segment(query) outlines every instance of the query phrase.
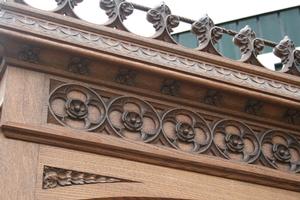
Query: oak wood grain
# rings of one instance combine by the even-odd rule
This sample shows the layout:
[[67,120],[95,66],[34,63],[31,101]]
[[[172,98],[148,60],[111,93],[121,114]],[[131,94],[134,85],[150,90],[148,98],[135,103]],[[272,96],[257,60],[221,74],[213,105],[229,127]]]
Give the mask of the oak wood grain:
[[2,130],[7,137],[45,144],[47,144],[89,152],[132,160],[147,163],[170,167],[190,171],[209,174],[217,176],[240,180],[260,184],[291,190],[300,191],[300,177],[294,174],[282,172],[275,170],[263,167],[228,161],[223,159],[219,159],[204,155],[197,156],[167,148],[159,147],[138,142],[129,141],[102,134],[96,133],[81,132],[67,129],[53,125],[45,126],[38,126],[9,122],[2,125]]
[[[1,132],[0,134],[0,154],[1,165],[0,172],[1,176],[0,185],[0,199],[11,200],[19,199],[26,200],[31,200],[35,199],[34,187],[36,179],[36,170],[37,166],[39,145],[22,141],[5,138]],[[14,121],[27,124],[41,124],[42,100],[38,97],[42,97],[44,83],[45,79],[43,74],[32,72],[26,70],[9,67],[6,72],[1,82],[4,86],[4,104],[3,102],[1,121]]]
[[[202,199],[213,200],[259,200],[263,199],[268,200],[281,199],[296,200],[300,198],[300,194],[295,192],[238,181],[199,173],[165,167],[122,159],[70,150],[41,145],[38,173],[38,179],[36,187],[38,199],[42,200],[47,199],[61,199],[65,200],[86,199],[103,199],[101,198],[116,199],[143,199],[146,197],[150,199],[160,198],[175,199],[185,199],[198,200]],[[43,166],[48,165],[58,167],[63,167],[72,170],[76,170],[100,174],[137,181],[138,183],[110,183],[88,185],[70,186],[44,190],[41,189]]]

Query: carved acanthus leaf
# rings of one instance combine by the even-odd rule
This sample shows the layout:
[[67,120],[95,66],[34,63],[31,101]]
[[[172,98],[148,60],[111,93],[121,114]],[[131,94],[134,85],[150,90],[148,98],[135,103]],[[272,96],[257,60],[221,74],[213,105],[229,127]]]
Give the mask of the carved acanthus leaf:
[[128,182],[135,182],[130,180],[118,178],[107,176],[90,173],[71,170],[60,168],[53,167],[49,166],[44,166],[43,177],[43,189],[48,189],[52,188],[68,186],[77,185],[91,184],[104,183],[109,183]]
[[223,32],[221,28],[215,26],[214,23],[211,18],[207,15],[205,15],[197,21],[192,24],[191,30],[196,36],[197,34],[198,42],[198,48],[199,50],[213,53],[219,55],[218,51],[214,48],[214,44],[216,44],[222,37]]
[[133,13],[134,9],[133,5],[131,3],[127,2],[124,0],[101,0],[100,3],[100,8],[104,10],[106,14],[109,18],[108,22],[105,24],[106,26],[115,27],[119,29],[128,31],[123,22],[127,17]]
[[277,46],[273,49],[273,53],[282,60],[281,61],[281,62],[283,65],[282,69],[279,71],[296,75],[300,75],[300,50],[296,50],[294,43],[288,36],[285,36],[283,40],[281,40]]
[[261,39],[257,39],[256,36],[255,32],[252,30],[250,26],[247,25],[239,31],[239,33],[234,36],[233,41],[235,45],[237,45],[240,49],[242,55],[241,60],[243,62],[254,64],[259,66],[263,65],[258,61],[256,56],[264,49],[264,43]]
[[73,9],[80,3],[84,0],[55,0],[57,4],[58,7],[54,10],[54,12],[66,15],[67,16],[73,17],[75,18],[79,18],[75,13]]
[[154,8],[149,10],[147,13],[147,19],[151,24],[152,22],[154,29],[155,27],[156,32],[153,38],[163,40],[168,42],[177,43],[171,38],[173,37],[169,34],[174,31],[172,29],[178,26],[180,22],[179,17],[171,14],[171,11],[169,7],[164,3],[162,3],[162,4]]

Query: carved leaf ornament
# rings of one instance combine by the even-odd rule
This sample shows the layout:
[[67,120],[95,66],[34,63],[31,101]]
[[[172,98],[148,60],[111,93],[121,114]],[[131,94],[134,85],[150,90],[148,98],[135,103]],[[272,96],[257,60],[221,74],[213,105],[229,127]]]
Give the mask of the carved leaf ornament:
[[[300,51],[295,49],[295,47],[293,43],[287,36],[277,44],[263,39],[257,38],[255,33],[248,24],[238,32],[231,30],[215,26],[214,22],[207,14],[196,21],[181,16],[173,15],[170,8],[164,3],[162,3],[154,8],[150,8],[123,0],[100,0],[99,7],[103,9],[108,17],[108,21],[103,25],[129,32],[123,22],[137,9],[146,12],[146,20],[153,25],[156,32],[152,37],[153,38],[180,45],[172,36],[173,29],[177,27],[182,22],[191,24],[191,32],[197,36],[199,45],[196,49],[218,55],[222,55],[215,47],[215,46],[225,33],[226,34],[233,37],[233,43],[239,47],[242,55],[239,61],[263,67],[264,67],[259,61],[257,57],[262,51],[265,46],[272,47],[275,55],[279,57],[284,65],[280,72],[296,75],[300,75]],[[75,7],[84,0],[56,0],[57,6],[58,6],[53,12],[58,13],[80,19],[74,11],[74,7]],[[23,0],[15,0],[15,2],[29,5]]]

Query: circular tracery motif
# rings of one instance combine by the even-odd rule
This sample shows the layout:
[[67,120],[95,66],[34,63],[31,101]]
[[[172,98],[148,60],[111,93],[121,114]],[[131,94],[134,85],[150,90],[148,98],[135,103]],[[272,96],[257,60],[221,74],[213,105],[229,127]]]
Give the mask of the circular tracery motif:
[[249,163],[253,163],[259,156],[260,152],[260,147],[258,139],[251,129],[243,123],[231,120],[222,120],[215,124],[213,129],[213,133],[214,143],[218,153],[223,157],[227,159],[233,159]]
[[201,153],[205,151],[210,147],[212,140],[211,132],[209,127],[203,118],[197,114],[191,111],[182,109],[172,109],[164,114],[162,119],[163,127],[162,129],[164,137],[169,144],[174,148],[189,152]]
[[88,88],[79,85],[71,84],[65,84],[58,87],[50,94],[49,103],[49,109],[54,117],[60,124],[76,129],[90,131],[94,130],[98,128],[102,125],[105,120],[106,112],[105,104],[99,95],[94,91]]
[[133,97],[129,97],[123,96],[125,97],[119,97],[113,100],[110,104],[108,108],[108,121],[110,125],[113,130],[117,135],[135,140],[141,140],[145,142],[151,142],[155,140],[160,132],[161,128],[161,123],[158,115],[152,106],[146,102],[137,98]]
[[262,160],[264,165],[277,169],[296,172],[300,172],[300,144],[295,137],[284,132],[271,130],[266,132],[263,136],[261,140],[262,150]]

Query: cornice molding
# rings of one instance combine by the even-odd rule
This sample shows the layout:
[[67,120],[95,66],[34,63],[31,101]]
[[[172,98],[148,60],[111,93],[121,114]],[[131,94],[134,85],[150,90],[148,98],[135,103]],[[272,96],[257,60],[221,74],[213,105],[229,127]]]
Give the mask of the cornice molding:
[[[130,59],[157,65],[174,70],[183,72],[220,82],[220,81],[237,86],[291,99],[300,100],[300,87],[296,84],[288,83],[295,82],[293,76],[285,75],[278,76],[277,74],[273,76],[274,73],[268,72],[274,79],[264,77],[265,73],[261,75],[254,75],[265,70],[260,69],[256,70],[257,67],[251,65],[243,64],[252,67],[249,71],[255,72],[255,74],[219,66],[214,64],[208,64],[207,61],[200,61],[203,56],[198,59],[194,59],[171,52],[163,51],[146,46],[145,38],[142,45],[113,38],[93,32],[80,30],[71,26],[56,23],[52,21],[31,17],[36,13],[28,12],[26,15],[6,9],[9,4],[4,7],[2,2],[2,8],[0,15],[0,23],[3,28],[10,29],[29,34],[34,32],[37,37],[47,37],[77,45],[83,45],[88,47],[94,49],[118,56],[126,57]],[[238,63],[211,55],[209,56],[212,57],[220,63],[227,65],[231,63]],[[162,46],[173,46],[172,45],[161,42],[156,42]],[[198,54],[208,55],[199,51]],[[179,54],[182,48],[178,48]],[[281,81],[286,77],[285,82]],[[288,77],[293,77],[289,81]],[[189,56],[195,57],[194,54]],[[234,65],[241,65],[240,63]],[[161,49],[167,49],[164,47]],[[242,66],[241,70],[244,70]]]

